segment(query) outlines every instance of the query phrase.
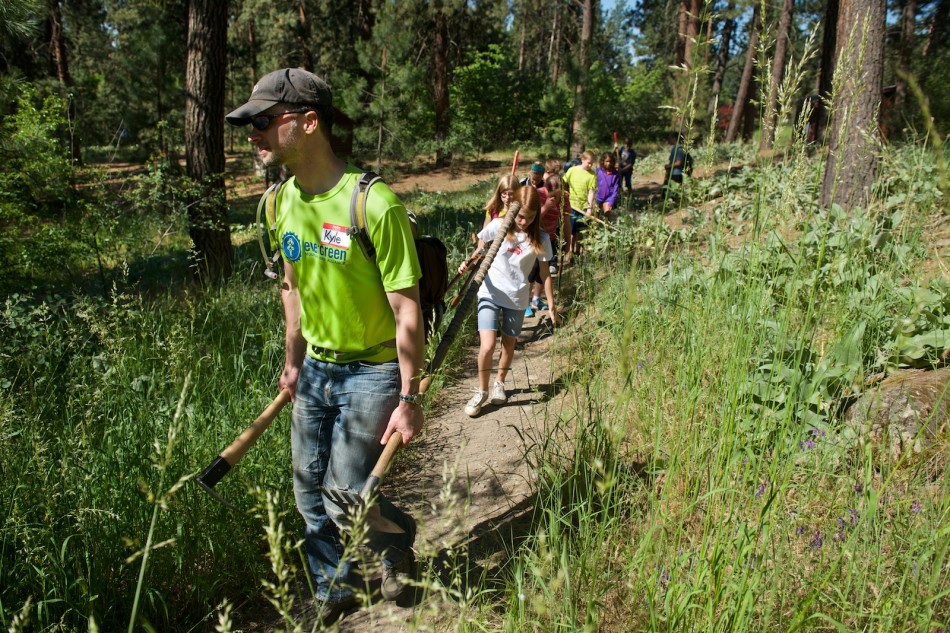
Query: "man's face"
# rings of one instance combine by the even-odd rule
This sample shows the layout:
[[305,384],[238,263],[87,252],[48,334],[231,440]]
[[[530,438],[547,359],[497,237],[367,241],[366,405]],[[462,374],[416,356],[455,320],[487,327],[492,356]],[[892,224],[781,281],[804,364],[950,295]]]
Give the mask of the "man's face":
[[293,155],[301,134],[299,119],[304,113],[291,111],[282,104],[277,104],[263,113],[258,119],[262,124],[267,118],[266,127],[262,130],[256,128],[260,126],[253,126],[247,140],[256,146],[258,155],[262,163],[266,167],[286,164]]
[[538,187],[542,185],[543,179],[543,173],[539,173],[531,170],[530,174],[530,181],[533,186]]

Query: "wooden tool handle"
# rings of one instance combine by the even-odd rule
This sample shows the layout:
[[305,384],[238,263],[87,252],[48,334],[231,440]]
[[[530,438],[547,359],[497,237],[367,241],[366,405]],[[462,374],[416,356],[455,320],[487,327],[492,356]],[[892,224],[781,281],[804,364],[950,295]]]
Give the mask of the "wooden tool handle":
[[219,455],[233,467],[240,461],[249,449],[253,445],[286,405],[290,402],[291,396],[289,389],[284,389],[280,393],[254,421],[250,426],[246,429],[226,448]]
[[364,500],[370,499],[379,485],[382,478],[386,473],[395,454],[402,444],[402,434],[398,431],[394,431],[379,458],[370,475],[367,479],[360,493],[361,498]]

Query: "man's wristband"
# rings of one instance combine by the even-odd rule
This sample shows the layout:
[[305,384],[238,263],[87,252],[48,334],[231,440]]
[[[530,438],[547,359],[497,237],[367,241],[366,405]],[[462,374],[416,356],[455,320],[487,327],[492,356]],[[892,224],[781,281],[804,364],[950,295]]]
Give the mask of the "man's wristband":
[[414,404],[421,405],[422,401],[424,397],[421,393],[410,394],[406,394],[400,393],[399,398],[399,402],[406,402],[410,404]]

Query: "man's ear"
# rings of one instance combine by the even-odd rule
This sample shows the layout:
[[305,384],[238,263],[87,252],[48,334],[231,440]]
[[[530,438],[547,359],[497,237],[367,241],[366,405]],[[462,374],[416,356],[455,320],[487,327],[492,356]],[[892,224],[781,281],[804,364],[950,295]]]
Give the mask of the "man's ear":
[[304,123],[304,132],[308,134],[319,132],[320,124],[319,119],[314,111],[309,111],[303,114],[305,115]]

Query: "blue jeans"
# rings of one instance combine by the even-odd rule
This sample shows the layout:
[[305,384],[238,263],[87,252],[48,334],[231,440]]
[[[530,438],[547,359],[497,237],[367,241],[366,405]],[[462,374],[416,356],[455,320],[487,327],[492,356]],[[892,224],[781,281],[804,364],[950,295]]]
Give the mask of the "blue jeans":
[[[383,450],[380,441],[392,412],[398,404],[400,376],[398,362],[378,363],[355,362],[342,364],[322,362],[307,356],[299,375],[293,414],[291,434],[295,498],[298,510],[305,520],[304,544],[316,588],[316,598],[333,602],[343,599],[351,593],[351,560],[342,559],[343,549],[336,523],[343,515],[342,509],[326,500],[321,491],[321,486],[349,491],[358,494]],[[415,536],[413,521],[384,497],[378,494],[377,502],[383,516],[405,529],[404,534],[390,534],[369,530],[367,546],[390,565],[400,562],[409,552]]]

